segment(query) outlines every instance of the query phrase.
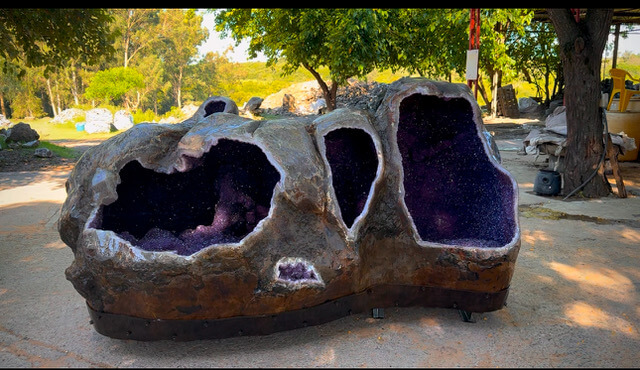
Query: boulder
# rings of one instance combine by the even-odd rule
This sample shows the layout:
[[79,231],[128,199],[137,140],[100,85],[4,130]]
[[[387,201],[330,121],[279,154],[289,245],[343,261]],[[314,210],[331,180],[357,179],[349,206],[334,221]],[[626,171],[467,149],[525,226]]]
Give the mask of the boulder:
[[252,97],[246,103],[244,107],[244,111],[252,114],[256,115],[260,113],[260,107],[264,99],[257,97]]
[[133,127],[134,123],[133,122],[133,118],[132,114],[125,110],[118,110],[114,115],[113,121],[113,125],[115,129],[120,131],[129,129],[129,128]]
[[4,127],[3,128],[7,127],[11,125],[11,121],[6,118],[3,114],[0,114],[0,127]]
[[296,99],[294,95],[290,94],[284,94],[282,102],[282,107],[286,112],[295,113],[297,110],[296,103]]
[[38,140],[40,136],[30,125],[26,123],[21,122],[7,129],[7,142],[19,142],[24,143],[33,141]]
[[36,148],[34,152],[34,156],[42,158],[50,158],[54,155],[53,154],[51,150],[47,148]]
[[113,115],[108,109],[104,108],[95,108],[87,111],[85,118],[86,118],[85,129],[86,132],[91,134],[93,133],[110,132],[113,121]]
[[290,95],[294,98],[297,109],[304,114],[312,113],[308,106],[322,96],[320,88],[316,80],[311,80],[309,81],[293,84],[288,87],[266,97],[261,104],[261,108],[266,109],[272,109],[276,110],[281,108],[286,112],[293,112],[286,109],[283,105],[285,102],[285,95]]
[[51,123],[62,123],[74,121],[80,117],[85,117],[85,111],[81,109],[75,108],[70,108],[64,110],[54,117],[51,121]]

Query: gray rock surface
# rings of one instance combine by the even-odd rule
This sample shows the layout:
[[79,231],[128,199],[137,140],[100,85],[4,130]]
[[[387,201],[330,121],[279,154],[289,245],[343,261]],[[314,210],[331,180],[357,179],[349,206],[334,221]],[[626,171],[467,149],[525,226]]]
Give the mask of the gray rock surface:
[[133,118],[132,114],[125,110],[119,110],[114,114],[113,121],[113,125],[117,131],[121,131],[126,130],[134,126]]
[[52,151],[50,149],[46,148],[36,148],[34,152],[34,156],[42,158],[51,158],[53,155]]
[[95,133],[110,132],[113,121],[113,115],[108,109],[104,108],[95,108],[86,112],[85,131],[90,134]]
[[61,123],[73,121],[79,118],[84,118],[86,114],[84,110],[76,108],[70,108],[64,110],[54,117],[51,121],[51,123]]

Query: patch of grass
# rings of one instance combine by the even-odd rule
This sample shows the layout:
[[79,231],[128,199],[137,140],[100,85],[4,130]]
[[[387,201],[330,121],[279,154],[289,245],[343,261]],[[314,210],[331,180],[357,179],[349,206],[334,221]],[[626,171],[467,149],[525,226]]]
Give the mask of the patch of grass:
[[81,154],[71,148],[66,147],[53,144],[46,141],[41,141],[38,147],[47,148],[57,155],[63,158],[73,159],[78,160]]
[[26,120],[22,120],[20,121],[30,125],[32,129],[36,130],[40,136],[40,141],[65,140],[81,140],[104,139],[109,138],[117,134],[118,131],[106,133],[98,133],[90,134],[85,131],[78,131],[75,126],[75,122],[69,122],[57,124],[51,122],[51,118],[40,118],[42,119]]
[[526,206],[520,206],[519,208],[521,216],[529,218],[535,218],[551,220],[558,220],[566,218],[567,214],[563,212],[556,211],[539,206],[533,205]]

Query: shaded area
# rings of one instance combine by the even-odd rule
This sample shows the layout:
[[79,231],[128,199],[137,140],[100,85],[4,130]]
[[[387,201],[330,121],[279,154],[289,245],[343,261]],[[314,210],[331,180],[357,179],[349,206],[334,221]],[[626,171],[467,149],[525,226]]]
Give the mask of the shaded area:
[[449,99],[415,94],[404,99],[401,104],[397,136],[398,146],[401,154],[404,172],[405,203],[422,240],[441,243],[485,247],[499,247],[509,243],[515,234],[514,196],[511,183],[507,175],[497,170],[490,162],[476,129],[471,106],[464,98]]
[[205,117],[217,112],[223,112],[225,107],[226,107],[226,103],[222,101],[210,101],[205,107]]
[[238,242],[253,230],[260,220],[268,215],[274,187],[280,178],[278,171],[272,166],[260,148],[255,145],[226,139],[221,140],[199,159],[191,171],[168,174],[159,173],[142,167],[138,161],[131,161],[120,170],[121,183],[117,187],[118,199],[114,203],[102,207],[102,211],[95,220],[96,228],[113,231],[132,243],[146,250],[158,251],[173,250],[182,255],[192,254],[211,244]]
[[347,227],[351,227],[356,218],[361,214],[365,206],[371,186],[376,176],[378,161],[375,145],[370,135],[363,130],[351,128],[340,128],[330,132],[324,137],[327,159],[331,167],[332,175],[332,184],[334,188],[343,219]]

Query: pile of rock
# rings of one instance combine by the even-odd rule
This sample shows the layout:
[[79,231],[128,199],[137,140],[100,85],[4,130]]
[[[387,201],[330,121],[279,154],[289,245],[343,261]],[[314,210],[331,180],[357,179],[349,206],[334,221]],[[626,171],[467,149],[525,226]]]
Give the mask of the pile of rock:
[[[326,102],[317,81],[312,80],[295,84],[270,95],[263,99],[256,97],[251,98],[243,107],[243,112],[258,115],[265,113],[284,115],[310,115],[321,114],[326,111]],[[375,82],[369,82],[350,80],[348,85],[337,89],[336,108],[347,107],[369,110],[377,109],[387,89],[387,84]]]
[[[63,111],[50,121],[55,124],[73,121],[79,121],[76,125],[80,130],[84,129],[88,133],[110,132],[112,129],[119,131],[126,130],[133,126],[133,117],[127,110],[120,110],[113,114],[107,108],[95,108],[85,112],[84,110],[76,108],[71,108]],[[81,121],[79,118],[85,118]]]
[[133,116],[125,110],[120,110],[113,114],[107,108],[96,108],[88,111],[86,113],[84,125],[84,130],[88,133],[110,132],[112,128],[119,131],[126,130],[133,127]]
[[51,123],[58,124],[73,121],[80,117],[84,118],[85,114],[84,110],[76,108],[70,108],[64,110],[54,117],[51,121]]

